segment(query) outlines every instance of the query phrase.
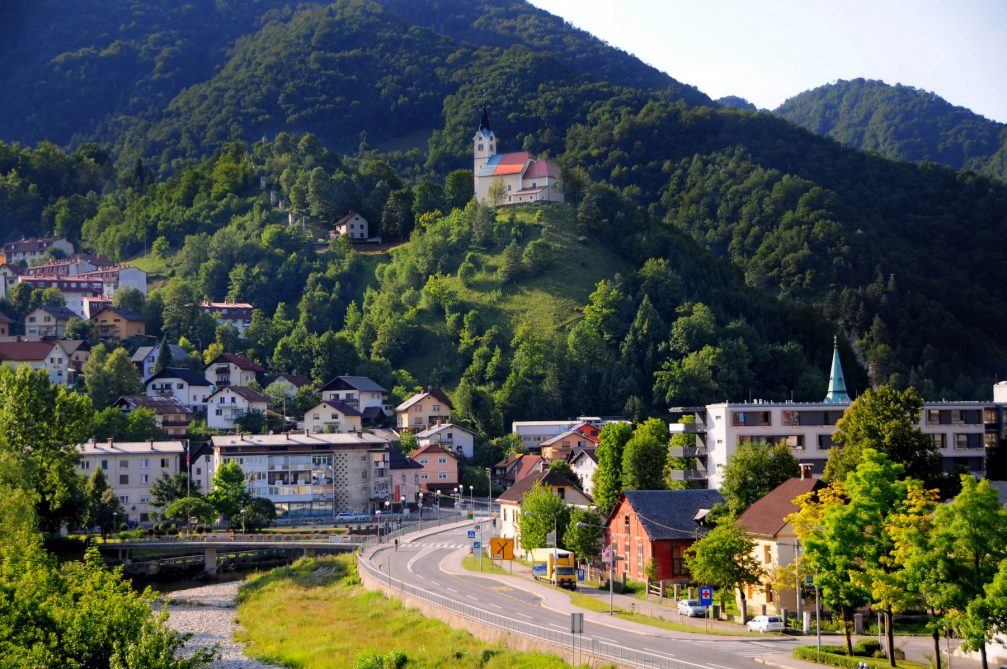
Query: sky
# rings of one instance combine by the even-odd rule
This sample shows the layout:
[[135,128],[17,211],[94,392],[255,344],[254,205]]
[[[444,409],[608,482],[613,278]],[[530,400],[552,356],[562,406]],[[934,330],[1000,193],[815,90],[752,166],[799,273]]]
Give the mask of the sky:
[[772,109],[799,93],[840,79],[868,78],[930,90],[952,103],[998,121],[1007,123],[1007,0],[530,0],[531,3],[627,52],[716,99],[728,95],[742,96],[760,108]]

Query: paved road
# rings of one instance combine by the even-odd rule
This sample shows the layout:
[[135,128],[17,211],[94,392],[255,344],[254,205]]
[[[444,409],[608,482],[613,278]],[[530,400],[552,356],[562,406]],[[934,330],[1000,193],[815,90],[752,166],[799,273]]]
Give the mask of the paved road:
[[[389,546],[374,553],[373,560],[386,575],[390,568],[392,577],[460,603],[478,607],[486,611],[563,633],[569,631],[570,612],[583,610],[573,606],[566,594],[522,578],[500,575],[482,575],[460,568],[461,559],[469,552],[470,542],[466,540],[466,528],[456,528],[409,541],[402,538],[397,551]],[[592,639],[646,652],[681,663],[683,669],[748,669],[764,666],[754,661],[756,657],[789,651],[798,641],[783,637],[716,637],[669,631],[612,618],[602,613],[584,612],[584,635],[577,643],[590,644]]]

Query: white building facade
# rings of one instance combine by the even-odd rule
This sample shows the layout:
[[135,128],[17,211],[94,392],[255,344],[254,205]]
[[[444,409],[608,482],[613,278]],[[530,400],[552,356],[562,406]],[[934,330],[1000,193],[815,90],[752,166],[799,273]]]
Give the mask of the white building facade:
[[108,442],[88,442],[77,446],[80,456],[77,473],[89,478],[97,468],[103,469],[109,485],[123,506],[126,517],[119,519],[124,522],[128,520],[144,523],[154,520],[157,510],[150,505],[150,487],[163,474],[174,475],[178,473],[184,462],[185,447],[182,441]]

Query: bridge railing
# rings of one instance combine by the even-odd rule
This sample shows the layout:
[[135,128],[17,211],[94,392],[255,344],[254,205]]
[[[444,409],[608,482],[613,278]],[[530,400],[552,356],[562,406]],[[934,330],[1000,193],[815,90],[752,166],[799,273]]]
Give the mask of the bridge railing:
[[697,669],[700,665],[606,642],[593,638],[585,639],[579,635],[548,629],[543,626],[519,621],[469,605],[461,603],[393,577],[372,562],[373,552],[369,558],[362,552],[357,563],[376,579],[386,583],[391,587],[407,593],[428,603],[469,619],[527,637],[543,641],[552,645],[601,660],[614,662],[618,664],[659,669]]

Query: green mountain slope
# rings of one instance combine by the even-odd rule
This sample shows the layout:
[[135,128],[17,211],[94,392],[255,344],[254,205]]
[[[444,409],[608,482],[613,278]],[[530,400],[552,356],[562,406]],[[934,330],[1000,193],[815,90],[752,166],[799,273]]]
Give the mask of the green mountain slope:
[[855,79],[822,86],[788,99],[773,113],[814,132],[831,137],[847,145],[863,150],[872,151],[896,160],[937,162],[958,169],[971,169],[1005,180],[1007,176],[1002,164],[992,160],[993,154],[1004,152],[1007,141],[1006,125],[987,119],[965,108],[954,106],[935,94],[904,85],[891,85],[875,80]]

